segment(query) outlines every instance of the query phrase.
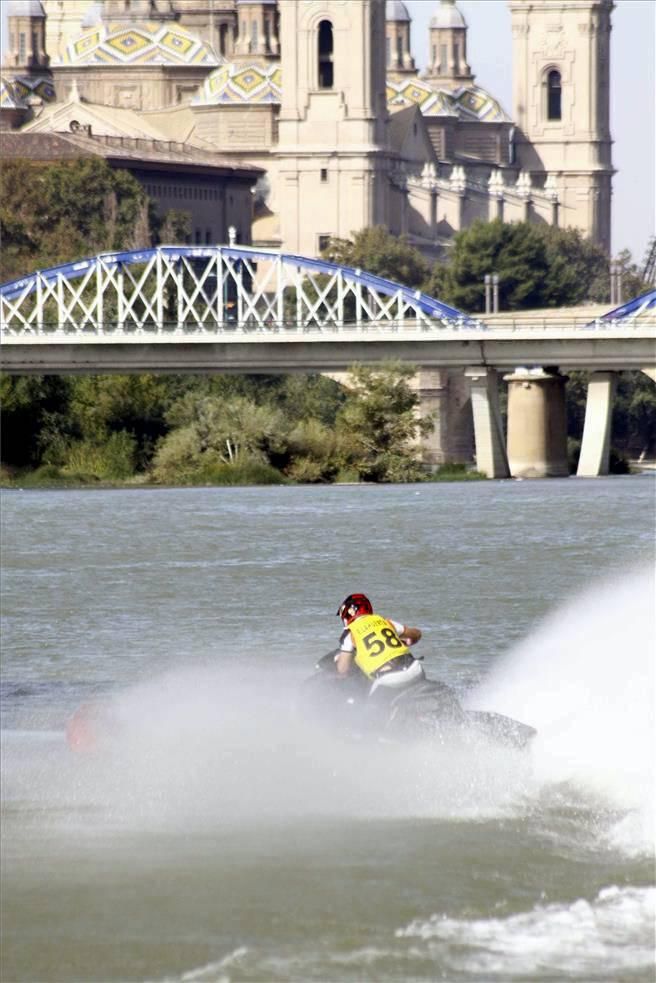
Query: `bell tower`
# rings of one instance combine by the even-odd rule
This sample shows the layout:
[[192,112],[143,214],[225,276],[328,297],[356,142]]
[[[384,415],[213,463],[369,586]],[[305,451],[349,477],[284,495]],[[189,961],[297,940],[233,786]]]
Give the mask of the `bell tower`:
[[517,125],[515,140],[516,164],[531,174],[533,185],[540,186],[549,178],[559,194],[559,225],[577,227],[606,251],[610,251],[611,218],[612,144],[609,125],[609,97],[611,17],[614,0],[576,0],[566,3],[555,0],[509,0],[512,22],[513,66],[513,117]]
[[283,88],[277,153],[279,173],[277,209],[281,217],[282,248],[310,255],[317,255],[332,236],[347,237],[355,230],[387,222],[390,163],[386,139],[385,63],[385,0],[279,0]]

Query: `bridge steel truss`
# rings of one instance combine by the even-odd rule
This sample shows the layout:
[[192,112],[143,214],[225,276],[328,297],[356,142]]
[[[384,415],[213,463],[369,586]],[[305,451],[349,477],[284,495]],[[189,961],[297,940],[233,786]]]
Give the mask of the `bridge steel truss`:
[[479,322],[427,295],[384,278],[322,260],[242,246],[161,246],[152,249],[109,253],[33,273],[0,286],[0,324],[4,341],[26,341],[37,335],[47,342],[80,342],[111,338],[117,342],[199,340],[260,332],[305,333],[414,325],[416,329],[475,327]]

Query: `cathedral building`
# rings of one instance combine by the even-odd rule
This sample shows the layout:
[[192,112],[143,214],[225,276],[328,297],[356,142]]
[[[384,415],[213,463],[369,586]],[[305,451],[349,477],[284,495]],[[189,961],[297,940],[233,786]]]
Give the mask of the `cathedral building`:
[[383,225],[434,258],[443,253],[454,233],[478,219],[526,220],[577,228],[609,251],[612,165],[609,123],[609,62],[612,0],[511,0],[513,101],[510,113],[477,83],[468,52],[468,25],[454,0],[435,0],[429,28],[429,64],[418,73],[411,48],[411,21],[403,0],[55,0],[7,0],[8,34],[0,91],[0,126],[24,133],[67,133],[82,128],[88,140],[141,140],[153,150],[169,142],[260,174],[254,187],[252,224],[243,240],[309,255],[318,254],[331,236],[347,237],[364,226]]

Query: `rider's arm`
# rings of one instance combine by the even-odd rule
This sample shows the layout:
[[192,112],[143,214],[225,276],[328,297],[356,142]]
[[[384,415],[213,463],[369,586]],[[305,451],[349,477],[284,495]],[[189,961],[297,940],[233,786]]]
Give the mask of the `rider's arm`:
[[340,638],[340,645],[339,650],[335,658],[336,667],[338,676],[347,676],[351,670],[353,664],[355,652],[355,648],[351,634],[346,627]]
[[413,645],[421,639],[422,633],[419,628],[404,625],[400,636],[405,643],[409,645]]
[[335,659],[338,676],[345,676],[350,672],[353,661],[353,652],[340,650]]

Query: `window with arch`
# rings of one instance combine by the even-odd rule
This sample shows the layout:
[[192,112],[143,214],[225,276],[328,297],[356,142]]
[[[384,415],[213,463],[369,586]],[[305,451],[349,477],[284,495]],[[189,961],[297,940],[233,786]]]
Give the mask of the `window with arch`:
[[332,89],[334,81],[333,56],[333,27],[331,22],[327,20],[322,20],[319,25],[318,36],[318,82],[319,88],[326,89]]
[[561,74],[557,69],[552,69],[547,74],[546,83],[547,115],[547,119],[551,121],[557,121],[562,119],[562,99]]

